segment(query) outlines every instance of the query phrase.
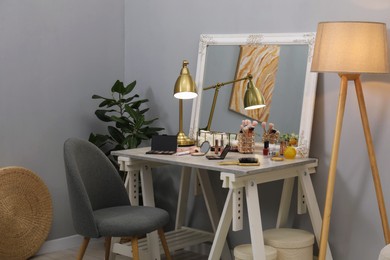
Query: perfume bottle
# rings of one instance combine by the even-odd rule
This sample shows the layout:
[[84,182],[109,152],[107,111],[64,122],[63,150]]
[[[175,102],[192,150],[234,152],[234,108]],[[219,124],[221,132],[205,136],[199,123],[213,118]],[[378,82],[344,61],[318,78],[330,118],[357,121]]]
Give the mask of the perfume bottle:
[[279,152],[280,156],[283,156],[284,154],[284,152],[287,146],[286,145],[286,141],[281,141],[280,143],[280,147]]
[[268,156],[269,154],[269,141],[264,141],[263,154],[264,156]]

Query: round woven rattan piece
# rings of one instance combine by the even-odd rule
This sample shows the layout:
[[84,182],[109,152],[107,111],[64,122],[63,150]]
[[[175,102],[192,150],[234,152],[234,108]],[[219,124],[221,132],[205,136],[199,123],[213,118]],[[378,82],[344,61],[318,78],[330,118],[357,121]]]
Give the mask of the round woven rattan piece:
[[1,236],[0,243],[0,259],[26,259],[34,255],[39,249],[47,237],[52,221],[52,206],[51,197],[47,187],[41,179],[30,170],[20,167],[6,167],[0,169],[0,232]]

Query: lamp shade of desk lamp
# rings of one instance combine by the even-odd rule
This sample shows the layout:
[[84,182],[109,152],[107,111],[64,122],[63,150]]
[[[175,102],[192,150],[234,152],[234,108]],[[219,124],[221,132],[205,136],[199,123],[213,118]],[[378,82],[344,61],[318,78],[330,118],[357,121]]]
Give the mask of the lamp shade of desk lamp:
[[195,83],[192,78],[189,71],[188,66],[189,62],[184,59],[182,68],[179,76],[175,83],[174,92],[174,97],[179,99],[179,132],[177,136],[178,146],[189,146],[194,145],[195,141],[186,136],[183,130],[183,99],[192,99],[198,96]]
[[262,94],[261,93],[253,84],[252,78],[250,77],[248,82],[246,91],[244,95],[244,109],[247,110],[251,110],[261,108],[266,106],[265,104],[265,100]]
[[390,236],[388,222],[376,160],[367,114],[360,77],[361,73],[388,73],[389,69],[386,25],[384,23],[368,22],[325,22],[319,23],[317,32],[311,71],[319,72],[334,72],[338,73],[341,79],[340,89],[331,158],[330,163],[323,218],[319,252],[319,260],[325,260],[327,250],[327,246],[334,188],[340,137],[347,93],[348,81],[353,81],[355,86],[368,153],[382,224],[383,231],[386,245],[390,243]]

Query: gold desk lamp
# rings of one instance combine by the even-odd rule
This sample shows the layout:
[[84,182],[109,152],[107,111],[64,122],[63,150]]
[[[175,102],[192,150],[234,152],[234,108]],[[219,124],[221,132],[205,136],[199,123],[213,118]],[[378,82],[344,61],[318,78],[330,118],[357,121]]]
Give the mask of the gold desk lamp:
[[190,146],[195,144],[195,141],[186,136],[183,130],[183,99],[192,99],[198,96],[195,83],[192,78],[189,71],[188,66],[189,62],[186,60],[184,60],[182,69],[178,78],[176,81],[174,89],[174,97],[179,99],[179,133],[177,134],[177,138],[178,146]]
[[202,89],[204,90],[215,89],[213,100],[208,121],[207,126],[201,130],[211,131],[210,130],[214,112],[219,91],[219,89],[223,86],[234,83],[239,81],[248,80],[246,91],[244,97],[244,109],[249,110],[265,107],[265,100],[263,96],[259,90],[255,87],[252,80],[253,76],[249,73],[246,77],[226,82],[222,83],[218,83],[212,86],[206,87]]
[[319,260],[325,260],[326,254],[333,197],[340,137],[347,93],[348,81],[353,81],[355,86],[368,153],[376,192],[377,200],[381,218],[383,231],[386,244],[390,244],[390,236],[388,222],[377,164],[365,104],[360,77],[361,73],[389,73],[389,68],[387,46],[386,26],[384,23],[366,22],[325,22],[319,23],[317,33],[311,70],[317,72],[334,72],[339,73],[341,80],[337,113],[327,186],[319,250]]

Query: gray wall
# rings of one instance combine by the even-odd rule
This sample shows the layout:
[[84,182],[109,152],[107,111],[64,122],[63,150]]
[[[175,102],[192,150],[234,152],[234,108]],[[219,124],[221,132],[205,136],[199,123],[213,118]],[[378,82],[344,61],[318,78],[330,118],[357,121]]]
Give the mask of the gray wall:
[[[74,234],[71,223],[62,158],[62,145],[64,140],[71,136],[86,138],[91,131],[102,130],[101,123],[92,115],[97,105],[91,98],[92,94],[105,94],[116,79],[137,80],[139,93],[151,100],[151,116],[160,116],[159,124],[166,128],[166,133],[175,134],[178,129],[178,102],[172,96],[173,86],[184,58],[189,59],[193,77],[195,73],[199,37],[201,33],[301,32],[316,30],[317,22],[328,20],[372,20],[385,22],[390,26],[389,8],[390,3],[386,0],[349,0],[289,1],[285,0],[263,1],[224,1],[220,0],[180,1],[134,1],[70,0],[37,0],[33,1],[1,0],[0,8],[0,166],[19,165],[29,168],[38,173],[48,185],[54,204],[54,221],[49,240]],[[341,147],[330,234],[330,244],[336,259],[376,259],[383,242],[382,234],[358,110],[355,94],[352,86],[347,101]],[[319,77],[311,152],[311,156],[319,158],[318,172],[313,178],[319,204],[323,207],[338,93],[339,80],[336,74],[327,74]],[[390,140],[390,107],[386,105],[390,97],[390,75],[385,75],[363,76],[364,90],[377,156],[378,164],[384,187],[390,182],[388,154],[388,144]],[[261,185],[261,203],[265,227],[271,227],[275,220],[280,183]],[[157,201],[173,212],[178,182],[174,168],[171,173],[158,174],[156,193],[165,196],[174,193],[165,201]],[[202,199],[197,197],[193,202],[195,206],[188,221],[193,225],[209,228]],[[233,245],[248,241],[248,231],[231,233],[230,241]],[[295,226],[310,227],[307,215],[290,220]],[[191,101],[185,101],[184,122],[185,130],[189,127]],[[216,189],[216,197],[223,200],[226,190]],[[384,189],[384,194],[389,208],[390,190]],[[217,188],[220,184],[216,173],[212,179]]]
[[0,6],[0,167],[17,165],[29,168],[38,174],[46,183],[52,196],[54,209],[54,222],[48,239],[64,237],[74,234],[68,202],[62,150],[63,141],[69,137],[87,138],[91,131],[102,130],[99,120],[93,115],[98,103],[90,98],[94,94],[107,95],[115,80],[124,78],[124,1],[85,0],[81,1],[73,0],[37,0],[33,1],[1,0]]
[[[298,32],[315,31],[318,22],[329,20],[366,20],[386,22],[390,27],[390,2],[385,0],[364,1],[360,0],[324,0],[312,1],[308,0],[292,1],[283,0],[265,1],[225,1],[221,0],[207,1],[152,1],[151,0],[126,2],[125,23],[125,50],[125,77],[128,82],[135,79],[144,87],[144,93],[154,104],[151,113],[163,119],[158,122],[172,135],[178,131],[178,102],[172,96],[173,86],[180,70],[182,59],[190,60],[190,69],[195,77],[199,35],[203,33],[225,33]],[[335,260],[376,259],[384,243],[370,171],[354,88],[351,86],[347,100],[341,144],[330,233],[330,243]],[[319,159],[318,173],[312,176],[321,212],[323,208],[338,96],[339,80],[337,74],[326,74],[319,77],[312,139],[311,156]],[[362,79],[373,138],[377,154],[378,165],[384,188],[390,183],[388,152],[390,140],[390,108],[387,104],[390,97],[390,75],[365,76]],[[280,183],[262,185],[260,194],[264,225],[267,229],[275,224],[276,209],[275,205],[279,198]],[[197,198],[189,222],[195,226],[209,227],[205,216],[206,212],[200,198]],[[177,185],[177,175],[173,172],[158,177],[160,185],[156,185],[159,194],[172,194],[173,190],[170,185]],[[248,230],[236,233],[230,232],[230,241],[232,245],[249,241]],[[307,215],[290,220],[296,227],[309,228],[310,223]],[[190,117],[191,101],[185,101],[184,126],[188,130]],[[384,189],[387,206],[390,210],[390,190]],[[161,203],[172,205],[176,195],[172,195]],[[225,190],[215,188],[217,197],[223,199]],[[216,173],[212,178],[216,188],[220,184]]]

